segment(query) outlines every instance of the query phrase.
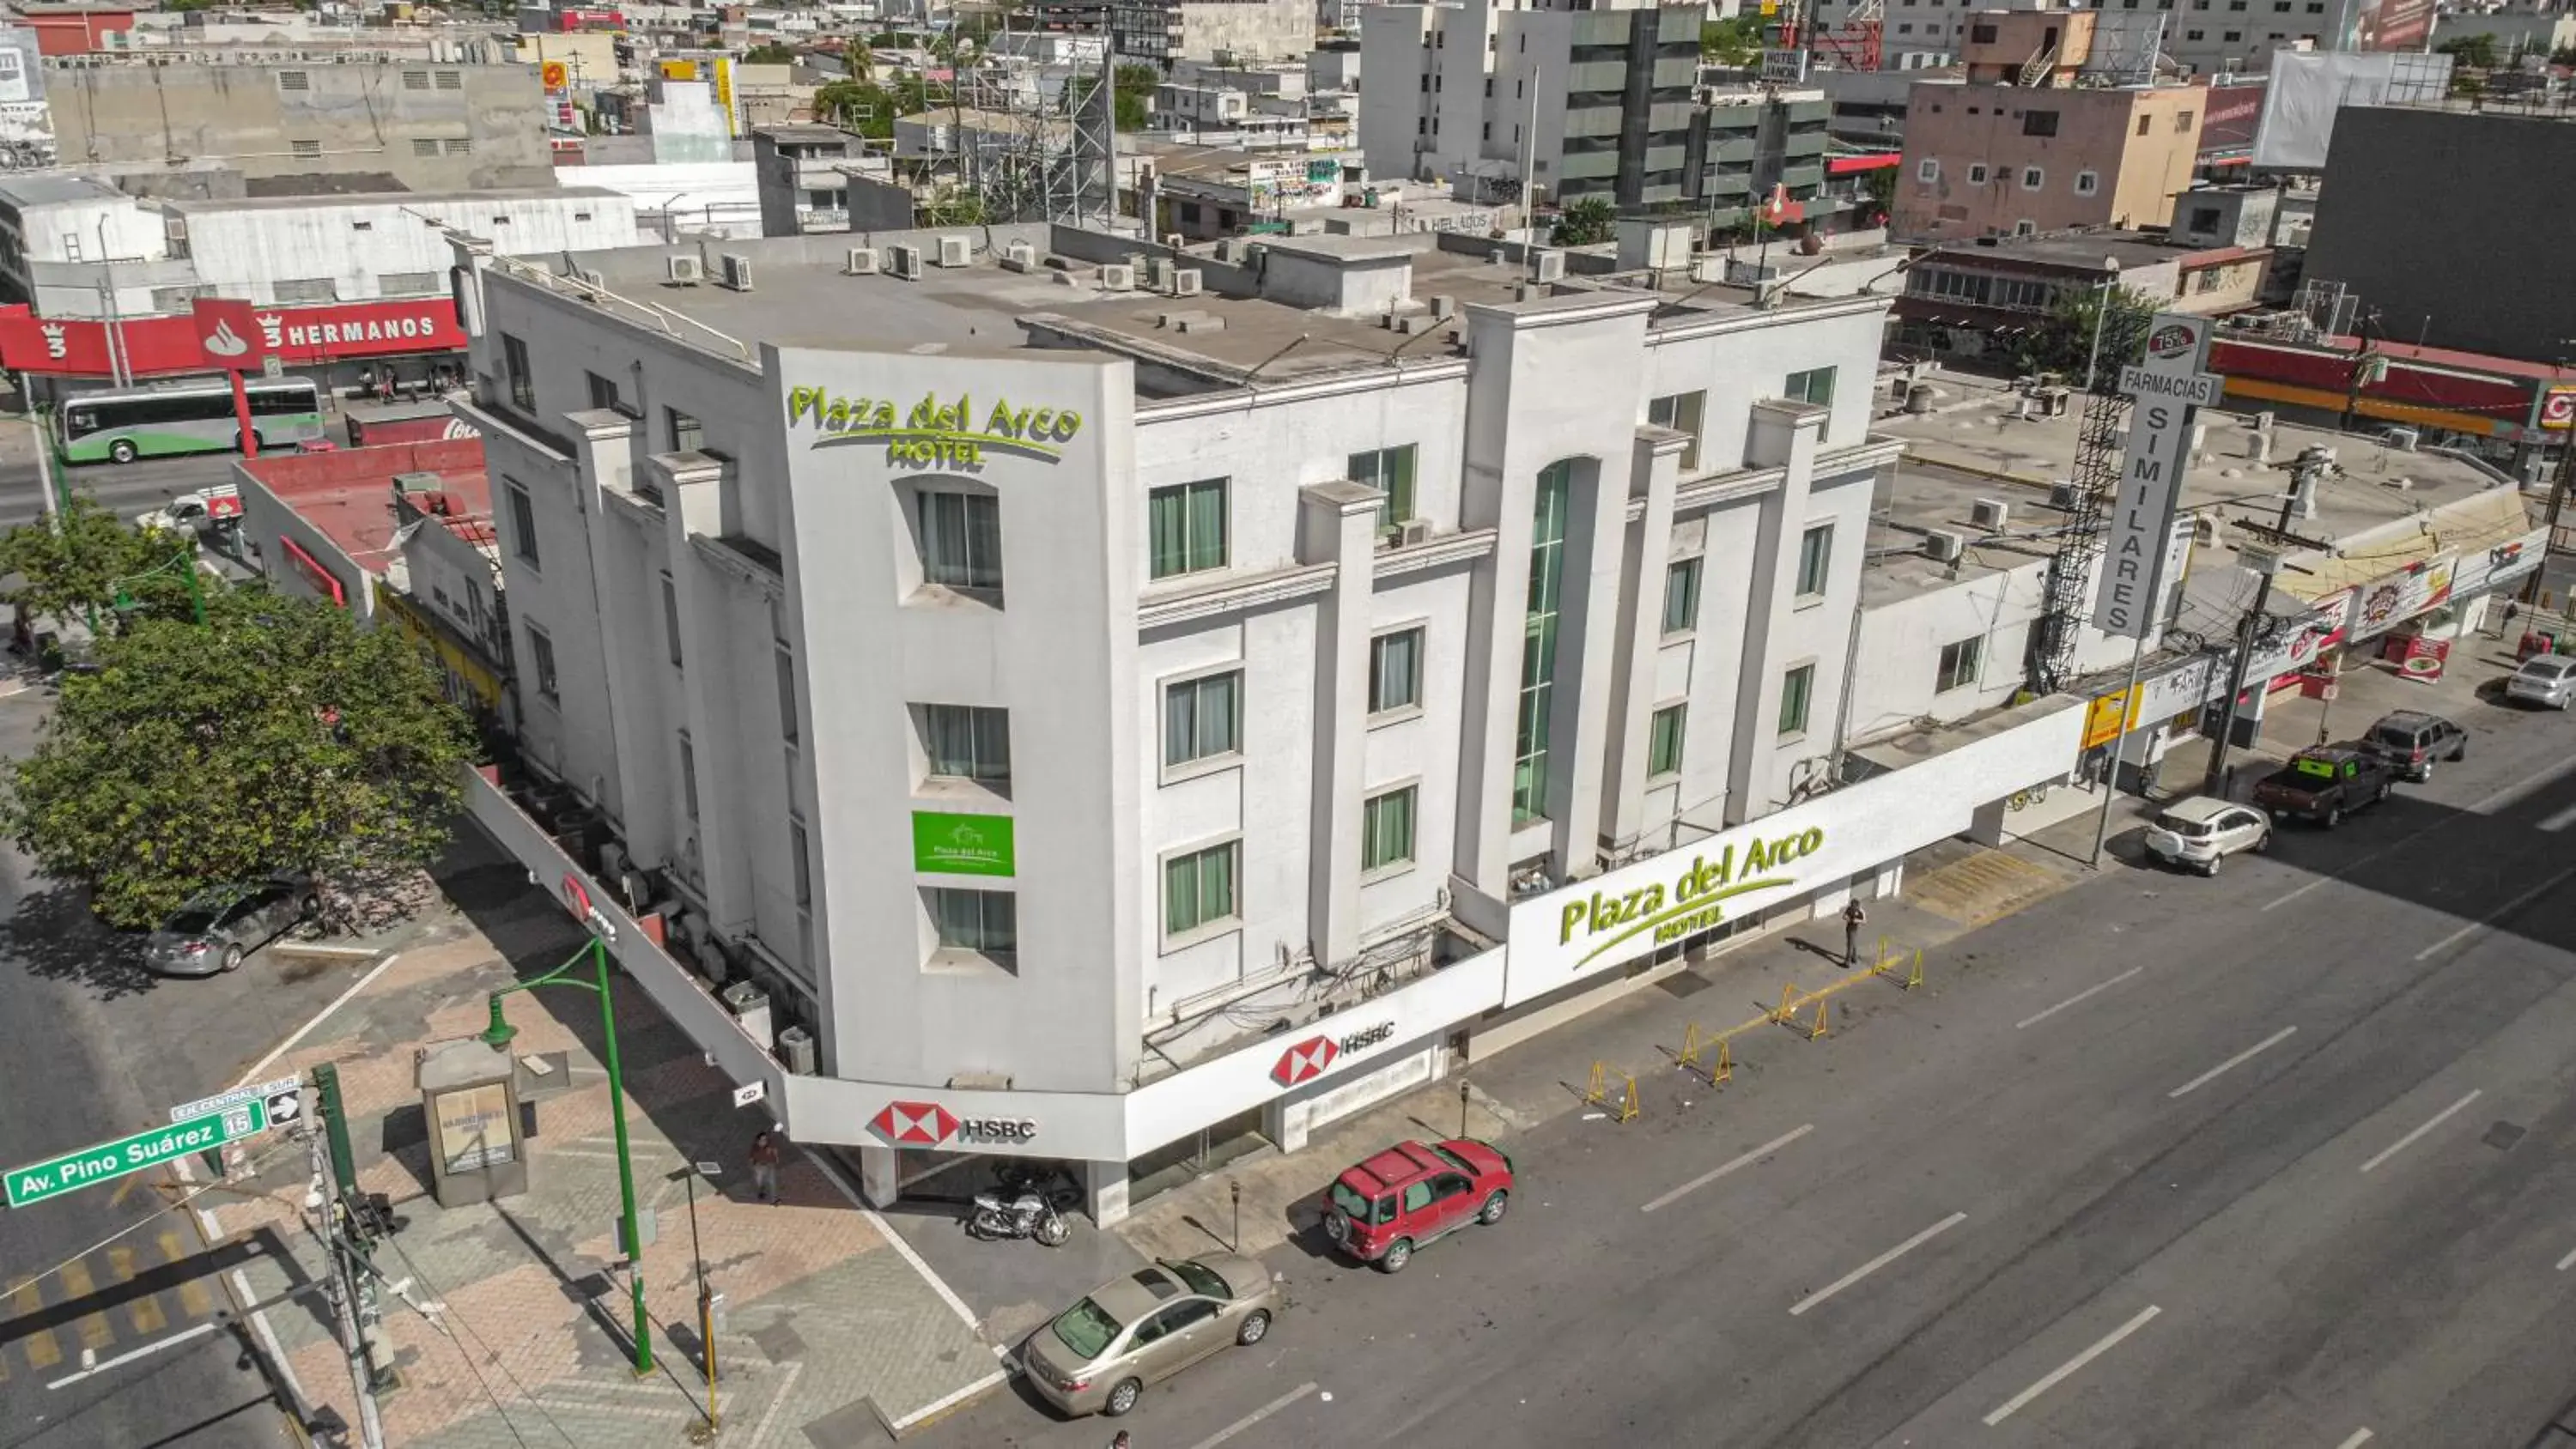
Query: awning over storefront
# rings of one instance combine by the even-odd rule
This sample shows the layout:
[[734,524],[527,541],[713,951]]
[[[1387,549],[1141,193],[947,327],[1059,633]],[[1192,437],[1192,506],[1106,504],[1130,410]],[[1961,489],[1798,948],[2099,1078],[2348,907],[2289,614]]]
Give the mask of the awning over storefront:
[[2531,533],[2540,521],[2518,491],[2501,487],[2341,539],[2332,549],[2284,556],[2274,586],[2312,604],[2344,589],[2359,589],[2363,596],[2353,633],[2370,634],[2441,601],[2452,590],[2451,569],[2461,557],[2515,544]]

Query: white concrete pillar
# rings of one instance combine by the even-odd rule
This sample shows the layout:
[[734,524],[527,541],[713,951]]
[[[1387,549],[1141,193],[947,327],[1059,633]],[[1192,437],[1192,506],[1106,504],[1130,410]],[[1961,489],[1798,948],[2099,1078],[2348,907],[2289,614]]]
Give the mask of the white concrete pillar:
[[[728,616],[728,583],[699,561],[692,536],[718,537],[723,534],[725,462],[702,453],[657,454],[644,461],[646,475],[660,490],[664,504],[664,554],[679,614],[684,714],[696,775],[698,861],[714,929],[729,936],[749,931],[755,921],[750,863],[757,855],[748,833],[759,826],[745,807],[752,797],[743,773],[753,760],[777,759],[784,742],[745,738],[738,698],[770,679],[774,662],[767,657],[744,658]],[[652,615],[659,621],[659,578],[649,581],[657,600]],[[685,809],[673,813],[685,826]]]
[[1685,434],[1647,426],[1639,430],[1632,462],[1633,491],[1642,491],[1646,503],[1641,520],[1626,529],[1626,572],[1602,777],[1610,782],[1599,821],[1602,835],[1626,844],[1647,828],[1644,805],[1648,736],[1654,707],[1665,575],[1670,563],[1673,506],[1681,455],[1691,441]]
[[902,1153],[890,1147],[862,1145],[855,1149],[861,1169],[861,1196],[870,1207],[882,1209],[895,1205],[900,1199]]
[[1332,481],[1302,488],[1297,552],[1302,563],[1335,563],[1335,582],[1319,604],[1314,686],[1317,751],[1311,779],[1313,834],[1309,847],[1309,935],[1320,962],[1348,961],[1359,949],[1360,850],[1365,786],[1364,762],[1379,491],[1354,482]]
[[[625,800],[628,788],[653,791],[664,776],[650,741],[641,738],[632,721],[655,718],[645,680],[638,676],[632,651],[636,625],[614,601],[615,571],[632,565],[631,549],[620,549],[615,525],[607,516],[602,490],[628,486],[638,421],[611,410],[585,410],[565,415],[575,432],[574,500],[583,517],[588,567],[610,700],[602,717],[608,721],[618,780],[600,793],[638,864],[654,864],[666,859],[672,842],[659,808],[632,809]],[[593,789],[593,781],[570,781],[583,790]]]
[[[1733,825],[1768,813],[1774,806],[1773,786],[1779,749],[1777,725],[1785,650],[1780,637],[1788,614],[1796,605],[1798,552],[1807,522],[1814,460],[1829,410],[1816,405],[1774,399],[1753,405],[1747,439],[1747,466],[1783,469],[1782,487],[1763,499],[1749,591],[1725,817]],[[1862,549],[1866,539],[1835,539],[1837,549]]]
[[1126,1162],[1089,1161],[1083,1164],[1087,1212],[1097,1227],[1107,1228],[1124,1221],[1129,1216],[1129,1182]]

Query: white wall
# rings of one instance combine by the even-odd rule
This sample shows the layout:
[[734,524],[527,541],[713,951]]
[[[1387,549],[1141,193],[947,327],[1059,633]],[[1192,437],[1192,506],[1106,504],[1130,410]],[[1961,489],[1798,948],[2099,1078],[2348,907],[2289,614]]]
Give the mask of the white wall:
[[[503,193],[487,198],[391,198],[348,203],[319,202],[293,207],[192,208],[186,214],[188,248],[201,280],[220,294],[270,304],[307,299],[277,297],[277,282],[328,279],[342,302],[389,296],[446,295],[453,252],[441,226],[486,239],[506,254],[537,254],[630,246],[636,243],[633,201],[612,191],[569,191],[550,195]],[[400,290],[387,290],[388,277],[403,278]]]

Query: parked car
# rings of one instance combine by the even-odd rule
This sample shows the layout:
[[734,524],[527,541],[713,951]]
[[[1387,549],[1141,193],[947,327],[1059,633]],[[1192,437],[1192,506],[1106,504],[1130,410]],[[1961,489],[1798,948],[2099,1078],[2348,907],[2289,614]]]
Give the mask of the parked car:
[[2506,697],[2512,701],[2542,705],[2565,712],[2576,699],[2576,657],[2542,654],[2524,660],[2506,682]]
[[1071,1415],[1123,1415],[1134,1408],[1145,1386],[1170,1376],[1228,1346],[1257,1344],[1267,1336],[1277,1304],[1276,1288],[1268,1271],[1255,1259],[1234,1253],[1212,1253],[1186,1261],[1163,1261],[1101,1286],[1032,1334],[1023,1346],[1021,1366],[1029,1383],[1054,1406]]
[[310,883],[294,876],[277,876],[264,881],[228,885],[202,892],[180,907],[145,939],[143,964],[157,975],[200,977],[237,970],[248,955],[319,913],[320,902]]
[[2272,826],[2260,810],[2213,797],[2196,797],[2173,804],[2156,818],[2147,832],[2144,845],[2149,854],[2173,864],[2196,869],[2205,876],[2216,876],[2227,856],[2246,851],[2262,852],[2269,847]]
[[2419,782],[2430,780],[2436,761],[2463,761],[2467,744],[2466,731],[2447,718],[2412,710],[2394,712],[2380,719],[2363,737],[2362,748],[2388,761],[2400,777]]
[[2381,802],[2390,794],[2392,776],[2389,765],[2378,756],[2360,750],[2335,747],[2304,750],[2292,756],[2284,768],[2256,784],[2253,801],[2277,820],[2298,817],[2331,827],[2339,825],[2348,813]]
[[1455,1138],[1432,1144],[1412,1140],[1387,1148],[1343,1172],[1331,1187],[1324,1228],[1332,1241],[1356,1259],[1392,1273],[1401,1271],[1417,1250],[1470,1223],[1493,1225],[1503,1219],[1514,1184],[1513,1164],[1503,1152],[1477,1139]]

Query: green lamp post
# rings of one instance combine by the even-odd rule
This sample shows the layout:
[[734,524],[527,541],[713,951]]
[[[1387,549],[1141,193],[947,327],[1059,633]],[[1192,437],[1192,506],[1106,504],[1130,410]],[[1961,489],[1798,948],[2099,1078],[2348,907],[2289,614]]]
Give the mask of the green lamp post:
[[[543,976],[493,992],[488,999],[490,1022],[479,1038],[496,1051],[505,1050],[518,1032],[504,1017],[503,998],[517,992],[558,985],[595,991],[600,1004],[622,1203],[622,1239],[627,1253],[633,1312],[634,1371],[639,1378],[652,1372],[651,1328],[642,1273],[638,1207],[625,1109],[625,1101],[606,942],[614,937],[614,928],[592,905],[578,878],[568,874],[563,882],[566,895],[592,933],[587,945],[557,968]],[[590,968],[588,981],[577,973],[586,965]]]

